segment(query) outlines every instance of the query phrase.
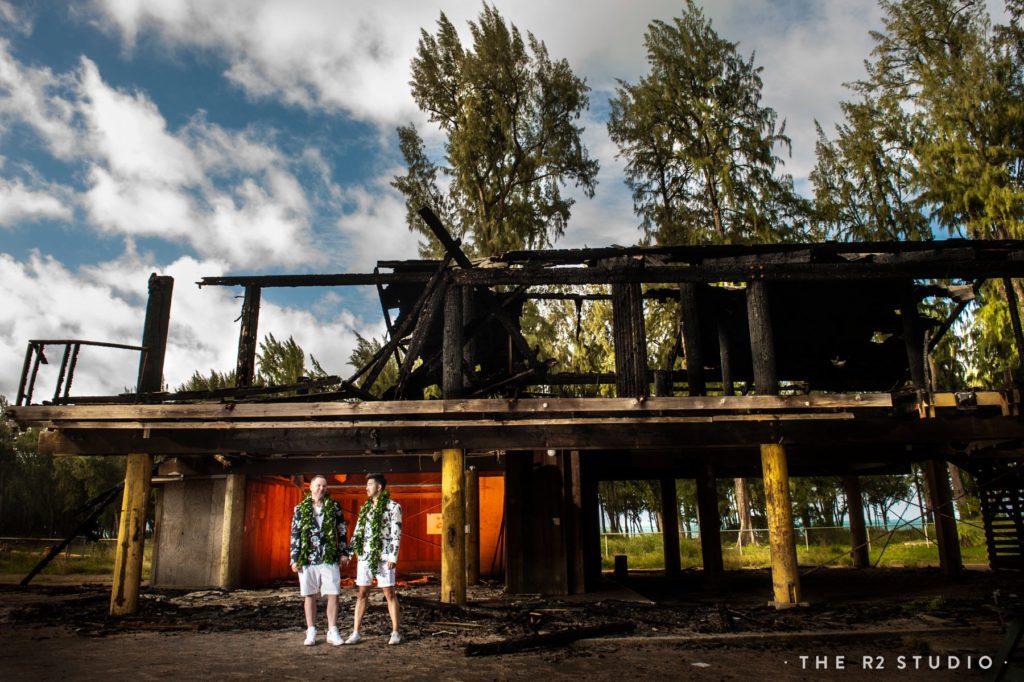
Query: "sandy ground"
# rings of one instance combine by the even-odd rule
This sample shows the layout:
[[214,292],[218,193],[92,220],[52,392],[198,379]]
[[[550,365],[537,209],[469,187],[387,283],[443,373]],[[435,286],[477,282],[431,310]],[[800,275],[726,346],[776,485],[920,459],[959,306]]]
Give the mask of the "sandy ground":
[[[999,648],[1007,615],[1022,607],[1020,576],[972,572],[966,579],[950,585],[934,571],[831,571],[808,575],[804,582],[808,607],[781,612],[768,607],[764,599],[765,572],[733,573],[711,590],[692,575],[671,583],[653,575],[631,581],[634,592],[614,587],[575,601],[504,595],[496,584],[471,588],[469,609],[438,606],[436,581],[402,587],[405,643],[387,647],[387,614],[379,597],[371,602],[360,645],[331,647],[321,639],[315,647],[302,647],[301,603],[292,585],[233,591],[144,591],[140,616],[120,620],[105,617],[108,586],[74,577],[42,580],[27,589],[0,583],[0,680],[73,680],[222,679],[332,680],[366,676],[368,668],[390,680],[649,679],[747,680],[866,679],[932,680],[983,679],[987,659]],[[635,624],[634,634],[583,640],[554,649],[481,657],[465,656],[466,644],[506,640],[615,622]],[[349,630],[354,590],[342,594],[342,631]]]

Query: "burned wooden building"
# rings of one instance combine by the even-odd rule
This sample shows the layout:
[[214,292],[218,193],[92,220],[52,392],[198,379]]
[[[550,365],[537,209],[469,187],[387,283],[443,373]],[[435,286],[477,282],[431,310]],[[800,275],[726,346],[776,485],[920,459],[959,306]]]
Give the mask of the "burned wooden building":
[[[169,526],[168,505],[192,505],[192,541],[177,549],[216,567],[198,580],[229,586],[245,579],[238,567],[246,551],[243,542],[260,520],[257,485],[315,472],[336,474],[338,486],[358,484],[367,471],[383,470],[418,485],[439,474],[439,534],[433,536],[441,567],[442,600],[460,603],[482,563],[500,561],[509,591],[556,594],[587,591],[601,579],[598,483],[606,479],[660,479],[665,510],[677,510],[674,479],[696,479],[704,570],[709,576],[723,571],[716,478],[764,477],[772,560],[772,599],[779,608],[801,602],[789,486],[789,475],[843,475],[850,503],[851,544],[855,565],[867,563],[858,476],[907,470],[911,462],[924,463],[943,571],[954,575],[962,566],[946,461],[973,472],[979,481],[991,564],[995,567],[1024,567],[1024,431],[1018,386],[953,393],[935,391],[927,357],[986,280],[1024,277],[1024,242],[951,240],[941,242],[601,248],[512,252],[472,262],[428,210],[422,216],[446,249],[445,259],[381,262],[372,274],[208,277],[200,285],[244,287],[235,389],[170,394],[159,391],[173,284],[167,277],[151,277],[137,394],[75,398],[59,384],[51,400],[32,405],[34,376],[44,344],[65,345],[61,382],[74,371],[77,341],[30,341],[16,407],[9,411],[18,424],[42,426],[41,447],[55,453],[129,455],[112,610],[133,610],[141,558],[142,521],[153,474],[164,482],[155,576],[169,575],[159,536]],[[355,374],[289,386],[253,387],[261,291],[267,287],[374,286],[380,294],[388,341]],[[527,300],[611,301],[615,372],[560,372],[559,358],[540,357],[524,336],[522,309]],[[679,312],[675,347],[664,367],[649,366],[644,310],[670,300]],[[665,567],[679,571],[677,514],[664,513]],[[614,397],[558,397],[557,386],[614,386]],[[400,368],[380,399],[369,391],[389,361]],[[921,302],[938,298],[952,302],[947,320],[926,315]],[[1019,351],[1024,345],[1013,287],[1006,286]],[[481,549],[481,497],[490,535]],[[299,492],[294,488],[276,504],[289,510]],[[479,481],[490,476],[501,482],[483,495]],[[431,386],[441,397],[423,399]]]

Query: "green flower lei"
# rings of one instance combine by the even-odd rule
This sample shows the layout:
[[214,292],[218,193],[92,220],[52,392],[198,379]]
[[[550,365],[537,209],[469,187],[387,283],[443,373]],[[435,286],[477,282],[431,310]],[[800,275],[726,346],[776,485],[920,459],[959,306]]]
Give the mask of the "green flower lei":
[[370,551],[366,560],[371,569],[375,573],[380,562],[383,548],[383,541],[381,529],[384,515],[390,500],[389,492],[385,489],[381,492],[375,506],[372,500],[367,500],[361,508],[357,522],[358,532],[353,538],[352,542],[354,551],[361,554],[364,545],[366,529],[369,525],[370,535]]
[[[327,543],[324,549],[323,563],[332,564],[338,562],[339,550],[336,522],[337,512],[337,503],[327,494],[323,499],[322,505],[324,534],[327,539]],[[313,499],[311,494],[307,494],[300,504],[300,531],[301,545],[297,565],[301,568],[309,565],[309,559],[312,548],[313,514]]]

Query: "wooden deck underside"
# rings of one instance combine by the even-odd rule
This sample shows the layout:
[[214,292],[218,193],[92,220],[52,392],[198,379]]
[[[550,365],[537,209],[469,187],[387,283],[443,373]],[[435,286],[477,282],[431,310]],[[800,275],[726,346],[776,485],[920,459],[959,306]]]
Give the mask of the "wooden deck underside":
[[324,465],[324,458],[343,458],[348,467],[361,469],[380,464],[423,470],[426,456],[444,448],[461,448],[473,453],[493,455],[507,450],[570,449],[604,453],[634,471],[685,470],[687,466],[713,460],[719,466],[756,470],[756,447],[763,443],[785,443],[797,469],[808,468],[819,474],[890,467],[924,459],[1019,455],[1024,445],[1024,421],[1017,415],[1011,395],[984,391],[958,408],[955,394],[930,394],[904,400],[886,393],[829,394],[825,395],[579,399],[467,400],[301,403],[214,403],[135,405],[32,406],[9,409],[19,425],[43,427],[40,446],[53,454],[116,455],[141,452],[177,456],[218,455],[237,458],[237,463],[280,474]]

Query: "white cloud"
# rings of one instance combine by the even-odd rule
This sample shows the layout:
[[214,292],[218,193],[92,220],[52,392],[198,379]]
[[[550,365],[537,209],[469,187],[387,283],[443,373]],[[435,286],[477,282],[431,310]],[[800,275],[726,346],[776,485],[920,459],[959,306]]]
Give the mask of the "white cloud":
[[91,165],[83,201],[91,221],[102,231],[130,236],[149,236],[189,243],[201,257],[223,258],[234,267],[296,265],[321,262],[322,258],[312,246],[311,211],[305,192],[291,169],[293,162],[253,131],[228,131],[198,115],[176,132],[169,129],[160,111],[142,92],[127,93],[105,84],[94,62],[83,57],[79,84],[81,109],[85,123],[83,131]]
[[6,26],[15,32],[26,35],[30,34],[32,30],[32,20],[22,8],[17,7],[8,0],[0,0],[0,27]]
[[175,186],[194,184],[201,180],[202,174],[198,161],[190,148],[181,140],[168,132],[166,122],[154,104],[142,93],[129,94],[114,89],[104,83],[95,64],[87,58],[82,58],[80,80],[81,108],[85,117],[88,136],[98,158],[102,159],[112,173],[129,180]]
[[418,254],[417,245],[421,235],[410,232],[406,224],[406,210],[403,197],[388,185],[393,176],[400,173],[400,169],[394,168],[364,185],[355,186],[342,190],[342,200],[351,208],[338,220],[337,229],[344,239],[346,255],[343,266],[349,271],[364,272],[372,270],[378,260],[387,260],[416,258]]
[[27,187],[19,180],[10,181],[0,178],[0,227],[9,227],[18,223],[48,218],[66,220],[71,218],[72,210],[65,201],[66,191],[61,188],[47,188],[46,192]]
[[64,93],[71,83],[71,78],[55,76],[49,68],[35,68],[22,65],[11,54],[9,41],[0,38],[0,140],[13,133],[6,129],[13,123],[19,123],[32,129],[42,140],[54,156],[64,159],[72,157],[76,152],[76,136],[72,123],[74,108],[72,102],[65,98]]

